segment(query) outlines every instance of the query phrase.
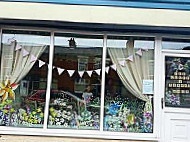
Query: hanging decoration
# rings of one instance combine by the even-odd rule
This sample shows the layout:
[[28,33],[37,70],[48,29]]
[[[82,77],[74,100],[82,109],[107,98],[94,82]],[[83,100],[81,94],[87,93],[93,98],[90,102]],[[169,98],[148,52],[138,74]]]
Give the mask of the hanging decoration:
[[44,64],[45,66],[45,62],[40,60],[39,61],[39,68],[41,68]]
[[96,69],[95,71],[99,76],[101,72],[101,69]]
[[135,53],[141,57],[142,55],[142,49],[140,49]]
[[117,69],[116,64],[112,64],[114,65],[110,65],[112,66],[110,67],[116,71],[116,67]]
[[64,69],[57,67],[58,73],[60,75],[63,73]]
[[107,67],[105,68],[107,75],[109,72],[109,68],[111,67]]
[[80,77],[82,78],[84,73],[84,71],[78,71]]
[[15,99],[15,95],[14,91],[18,86],[18,84],[14,83],[11,84],[10,79],[5,79],[7,80],[3,83],[0,83],[0,96],[2,96],[1,101],[4,102],[5,102],[5,101],[8,97],[13,99],[14,101]]
[[[47,64],[49,67],[49,64],[43,61],[38,59],[33,55],[28,54],[30,53],[22,47],[19,43],[15,43],[17,44],[15,50],[15,51],[19,51],[18,50],[22,49],[22,53],[23,57],[27,56],[31,56],[30,60],[31,62],[35,62],[37,60],[39,61],[39,67],[40,69],[43,65]],[[97,70],[92,70],[78,71],[79,76],[82,78],[85,72],[87,73],[89,77],[91,77],[94,71],[97,75],[101,76],[100,75],[101,73],[101,69],[95,69]],[[57,68],[59,76],[60,75],[66,70],[66,71],[68,71],[69,76],[72,77],[75,71],[76,70],[67,70],[66,69],[55,66],[53,66],[53,70],[55,68]],[[118,61],[118,64],[124,67],[125,67],[126,63],[126,61],[130,61],[133,62],[134,60],[134,55],[131,55],[127,57],[126,60],[122,60]],[[106,68],[106,73],[109,73],[109,69],[111,68],[116,71],[117,70],[117,66],[116,64],[112,64],[112,65],[106,67],[105,70]],[[141,56],[143,55],[143,51],[148,51],[148,49],[146,48],[142,48],[140,49],[136,52],[135,53],[136,55]],[[14,38],[12,38],[10,39],[7,40],[12,43],[16,41]],[[72,41],[74,44],[74,40],[72,40],[74,39],[70,40],[70,42]],[[73,47],[72,45],[71,47]]]
[[26,56],[29,55],[29,52],[27,51],[23,48],[22,51],[23,58],[24,57]]
[[74,75],[75,70],[67,70],[70,77],[72,77],[73,73]]
[[18,42],[16,45],[15,51],[22,49],[22,48]]
[[33,62],[37,60],[37,58],[33,55],[31,55],[30,63],[31,62]]
[[133,55],[131,55],[126,59],[128,60],[132,62],[133,62]]
[[86,71],[90,78],[92,75],[92,71]]
[[119,61],[119,64],[124,67],[125,65],[125,60],[121,60],[123,61]]

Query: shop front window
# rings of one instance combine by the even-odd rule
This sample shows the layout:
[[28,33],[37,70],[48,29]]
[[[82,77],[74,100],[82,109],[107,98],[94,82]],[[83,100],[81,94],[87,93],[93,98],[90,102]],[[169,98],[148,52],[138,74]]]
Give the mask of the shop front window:
[[106,73],[106,74],[104,112],[104,130],[107,131],[130,132],[139,133],[153,133],[153,98],[154,94],[153,90],[154,74],[154,38],[127,37],[113,36],[108,36],[107,45]]
[[87,129],[98,130],[100,127],[100,110],[101,72],[101,67],[94,69],[97,59],[101,60],[102,58],[103,36],[97,36],[77,34],[61,33],[56,33],[55,36],[55,44],[54,51],[53,68],[54,66],[52,79],[57,81],[57,85],[52,86],[51,91],[50,101],[49,108],[48,128],[53,128],[76,129]]
[[44,117],[44,108],[46,93],[47,72],[48,68],[45,64],[48,64],[49,60],[49,55],[50,33],[43,32],[27,31],[4,30],[2,35],[1,54],[0,67],[1,65],[0,74],[0,125],[3,126],[28,127],[43,127]]
[[[146,37],[112,36],[108,36],[105,41],[103,35],[96,35],[73,33],[55,33],[50,42],[50,32],[46,32],[19,30],[3,30],[1,47],[0,62],[0,126],[43,128],[53,132],[54,129],[91,130],[104,131],[143,133],[153,133],[154,105],[154,47],[154,38]],[[50,43],[54,43],[53,47],[53,53],[49,54]],[[49,61],[49,56],[54,60]],[[51,89],[46,87],[51,85]],[[105,62],[102,61],[105,56]],[[50,66],[49,62],[54,64]],[[51,68],[52,66],[52,70],[47,70]]]

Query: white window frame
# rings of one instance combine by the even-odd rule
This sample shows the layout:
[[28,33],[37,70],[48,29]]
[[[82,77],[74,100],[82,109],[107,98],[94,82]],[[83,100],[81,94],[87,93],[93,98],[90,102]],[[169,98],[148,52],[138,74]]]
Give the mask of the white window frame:
[[61,31],[65,33],[67,32],[72,33],[70,32],[77,33],[82,33],[94,35],[98,34],[99,35],[103,35],[103,42],[102,65],[102,71],[101,94],[101,98],[100,121],[100,130],[89,130],[67,129],[48,129],[48,117],[49,109],[50,91],[52,79],[53,60],[54,54],[54,47],[55,37],[54,35],[56,31],[56,33],[60,33],[60,31],[42,30],[30,28],[28,29],[20,28],[14,27],[16,28],[12,28],[6,27],[8,28],[1,28],[0,31],[0,43],[1,43],[2,37],[2,31],[5,30],[18,30],[39,31],[50,32],[51,34],[50,40],[49,60],[48,73],[47,82],[46,97],[46,101],[44,113],[44,123],[43,128],[22,128],[18,127],[0,126],[0,134],[6,134],[27,135],[31,135],[54,136],[62,136],[77,137],[94,138],[113,139],[117,139],[140,140],[159,140],[160,138],[160,131],[161,118],[160,114],[161,110],[160,103],[160,98],[159,85],[160,77],[156,74],[159,74],[159,69],[160,63],[158,62],[160,58],[161,52],[161,40],[160,36],[151,35],[153,36],[151,36],[147,34],[143,35],[139,34],[134,35],[130,34],[120,34],[118,35],[127,36],[134,36],[147,37],[151,37],[155,38],[154,43],[155,41],[154,54],[154,89],[154,108],[153,113],[154,111],[153,126],[153,133],[136,133],[120,132],[116,132],[104,131],[103,129],[104,107],[105,85],[105,68],[106,62],[107,40],[107,35],[114,35],[112,34],[105,34],[99,33],[93,32],[95,33],[80,31],[82,32],[68,31]]

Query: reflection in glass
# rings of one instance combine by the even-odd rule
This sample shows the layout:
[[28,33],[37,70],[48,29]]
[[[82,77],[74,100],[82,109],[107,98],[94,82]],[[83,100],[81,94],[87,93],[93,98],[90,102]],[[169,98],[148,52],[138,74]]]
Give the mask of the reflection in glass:
[[[104,126],[104,131],[120,131],[140,133],[153,133],[153,110],[152,108],[153,88],[149,89],[147,93],[143,88],[143,81],[153,81],[154,59],[154,40],[150,38],[150,39],[139,38],[133,37],[108,37],[108,46],[106,64],[106,70],[105,103]],[[110,43],[114,43],[118,47],[113,47]],[[119,43],[116,41],[119,40]]]
[[103,43],[102,36],[96,36],[73,34],[63,34],[56,34],[55,39],[55,45],[53,65],[54,66],[53,73],[52,83],[50,104],[49,109],[49,115],[48,128],[60,128],[83,129],[99,129],[100,100],[101,76],[102,48]]
[[190,50],[190,40],[188,39],[175,39],[167,38],[163,38],[162,43],[162,47],[163,49],[176,50]]
[[190,58],[188,57],[167,57],[169,56],[165,57],[165,65],[166,69],[165,76],[165,104],[166,106],[175,107],[190,107],[190,89],[189,91],[190,86],[189,82],[190,78],[190,69],[189,71],[190,65]]
[[14,31],[8,30],[3,31],[2,46],[1,53],[1,57],[0,84],[0,125],[12,126],[21,127],[43,127],[44,112],[45,96],[46,92],[47,70],[47,66],[45,65],[41,67],[40,62],[48,63],[49,61],[48,55],[50,39],[49,33],[42,32],[20,31]]

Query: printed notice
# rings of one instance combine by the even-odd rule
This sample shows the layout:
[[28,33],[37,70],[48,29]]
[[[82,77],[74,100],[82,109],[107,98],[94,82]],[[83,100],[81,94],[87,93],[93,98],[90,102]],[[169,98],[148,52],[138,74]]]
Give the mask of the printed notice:
[[153,80],[143,80],[143,94],[153,94]]

